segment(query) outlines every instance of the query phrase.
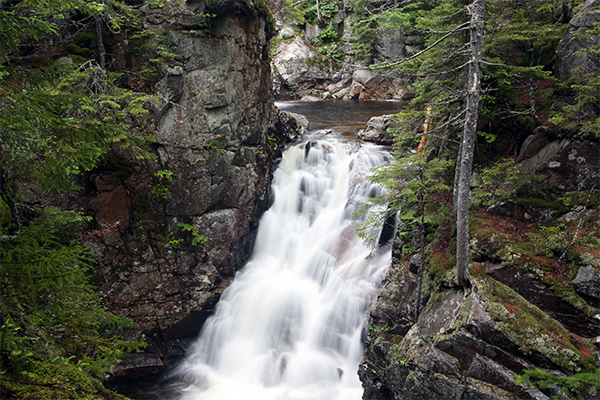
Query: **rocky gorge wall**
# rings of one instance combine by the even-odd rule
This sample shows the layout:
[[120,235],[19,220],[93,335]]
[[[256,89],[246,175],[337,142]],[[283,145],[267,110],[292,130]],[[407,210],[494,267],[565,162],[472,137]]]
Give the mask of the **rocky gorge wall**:
[[[99,171],[89,186],[85,207],[94,214],[95,229],[87,237],[99,259],[98,283],[112,311],[133,318],[135,338],[143,331],[152,338],[150,352],[123,365],[122,374],[130,366],[137,371],[154,372],[170,358],[182,355],[186,346],[177,339],[195,337],[229,281],[250,254],[259,217],[268,204],[273,149],[267,136],[294,135],[293,121],[274,110],[269,40],[274,33],[267,8],[240,0],[206,2],[198,1],[146,10],[145,27],[159,32],[177,58],[174,63],[162,65],[157,91],[162,101],[156,107],[155,160],[130,163],[114,156],[111,171]],[[413,267],[402,259],[400,247],[372,316],[373,320],[360,373],[367,398],[435,398],[448,395],[453,398],[545,398],[531,386],[514,384],[514,374],[533,366],[571,371],[572,366],[514,339],[533,326],[504,330],[515,309],[525,307],[530,318],[559,318],[561,313],[579,318],[573,326],[548,325],[542,333],[553,339],[553,331],[565,328],[555,338],[566,345],[550,348],[581,362],[594,351],[590,338],[598,334],[593,316],[598,305],[576,306],[561,298],[536,271],[509,263],[511,255],[487,249],[493,241],[487,233],[481,235],[481,263],[476,268],[471,291],[462,293],[432,274],[426,312],[415,322],[414,309],[416,283]],[[409,97],[398,74],[380,74],[361,68],[335,72],[307,59],[319,60],[301,36],[293,36],[282,42],[274,61],[278,82],[295,97],[347,99],[391,98],[404,99]],[[521,151],[522,157],[541,172],[552,172],[555,180],[565,183],[563,191],[589,188],[598,176],[598,144],[580,139],[562,143],[544,130]],[[597,265],[581,265],[580,287],[597,287]],[[580,270],[564,275],[571,290]],[[556,308],[540,312],[528,308],[546,304],[546,300]],[[497,300],[518,296],[525,299],[517,304]],[[521,285],[511,281],[512,275],[527,276]],[[547,298],[534,295],[527,287],[547,292]],[[386,138],[370,138],[389,145]],[[378,124],[387,127],[387,117]]]
[[[372,40],[371,61],[359,60],[353,45],[357,40],[354,25],[359,17],[346,8],[337,11],[327,21],[314,25],[305,22],[300,24],[286,17],[284,13],[275,12],[276,30],[272,52],[273,84],[276,100],[302,100],[306,101],[325,100],[356,100],[389,99],[408,101],[411,97],[410,91],[400,73],[394,71],[372,69],[369,65],[395,61],[420,49],[422,37],[405,33],[400,29],[389,28]],[[340,39],[335,43],[335,54],[322,54],[318,46],[321,36],[328,32],[335,32]]]
[[[97,284],[106,297],[107,306],[113,312],[133,319],[132,337],[140,339],[142,332],[150,336],[151,352],[129,363],[140,372],[154,372],[164,364],[162,360],[183,354],[184,346],[177,339],[196,336],[227,282],[243,264],[251,252],[259,218],[267,206],[274,147],[266,137],[281,137],[284,129],[293,135],[294,129],[274,110],[269,53],[272,24],[267,6],[239,0],[226,0],[213,2],[194,1],[168,3],[162,8],[143,8],[144,28],[151,30],[174,56],[174,61],[160,65],[161,74],[156,89],[160,102],[155,106],[154,141],[152,148],[157,157],[150,160],[134,160],[124,151],[110,156],[104,167],[96,170],[87,186],[83,207],[94,216],[93,230],[86,233],[86,238],[98,260]],[[125,40],[120,40],[113,50],[114,62],[129,66],[133,62]],[[126,374],[127,362],[119,373]]]

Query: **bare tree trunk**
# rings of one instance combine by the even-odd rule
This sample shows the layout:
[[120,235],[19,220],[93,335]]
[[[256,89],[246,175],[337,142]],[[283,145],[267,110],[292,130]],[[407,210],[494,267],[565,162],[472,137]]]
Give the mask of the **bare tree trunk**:
[[568,3],[568,0],[562,0],[562,22],[566,24],[570,22],[570,11]]
[[316,0],[316,3],[317,17],[320,22],[322,19],[322,17],[320,11],[320,7],[319,0]]
[[473,160],[477,123],[479,115],[478,108],[481,89],[481,77],[480,64],[482,60],[482,43],[484,23],[485,0],[474,0],[469,9],[471,14],[470,33],[470,57],[467,84],[465,119],[462,138],[462,152],[460,160],[460,169],[457,202],[457,282],[459,286],[466,287],[468,282],[467,273],[469,258],[469,242],[468,213]]
[[461,164],[462,156],[463,143],[461,139],[459,146],[455,168],[454,182],[453,187],[453,210],[455,217],[458,213],[457,211],[458,203],[458,188],[460,173]]
[[94,17],[95,21],[96,37],[97,41],[98,59],[101,69],[104,70],[106,66],[106,53],[105,48],[103,43],[102,24],[102,20],[101,16],[97,15]]
[[[424,197],[422,192],[418,194],[418,200],[420,203],[420,211],[421,213],[419,225],[420,243],[420,261],[418,269],[418,280],[417,297],[416,308],[415,321],[417,321],[421,311],[421,303],[422,291],[423,277],[425,265],[425,224],[424,220],[425,210],[425,202]],[[421,168],[420,175],[420,179],[422,183],[424,181],[423,172]]]

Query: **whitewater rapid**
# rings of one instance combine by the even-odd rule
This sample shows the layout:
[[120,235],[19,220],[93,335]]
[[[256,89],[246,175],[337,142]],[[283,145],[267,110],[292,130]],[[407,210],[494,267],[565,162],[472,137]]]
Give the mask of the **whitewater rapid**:
[[275,174],[272,188],[274,202],[261,220],[251,261],[241,270],[223,294],[212,317],[207,320],[197,341],[188,352],[189,356],[178,370],[186,385],[181,394],[181,400],[269,400],[273,399],[316,400],[359,400],[362,396],[362,388],[357,373],[367,329],[367,312],[378,293],[381,280],[390,263],[390,249],[368,249],[354,233],[354,225],[365,217],[353,215],[360,203],[380,193],[381,189],[364,178],[370,169],[385,162],[388,155],[385,150],[370,144],[362,144],[332,138],[307,140],[286,150]]

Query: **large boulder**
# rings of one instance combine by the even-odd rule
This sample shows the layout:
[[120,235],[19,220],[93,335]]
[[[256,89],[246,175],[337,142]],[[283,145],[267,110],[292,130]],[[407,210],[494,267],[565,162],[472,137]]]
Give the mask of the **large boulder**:
[[394,143],[394,134],[388,130],[393,128],[395,123],[399,119],[393,115],[384,115],[380,116],[372,117],[368,122],[365,129],[358,132],[358,137],[363,140],[372,142],[383,145],[390,145]]
[[[519,158],[523,166],[532,168],[539,173],[544,173],[549,177],[548,184],[562,192],[571,191],[589,190],[597,184],[600,174],[598,143],[581,139],[559,139],[544,143],[543,134],[537,133],[526,140]],[[538,151],[534,151],[534,146],[536,150],[541,147]],[[531,156],[525,160],[525,156]]]
[[580,267],[580,268],[576,277],[571,283],[576,291],[581,294],[589,298],[597,300],[600,299],[600,274],[598,274],[597,269],[590,265]]
[[275,78],[274,84],[276,92],[280,93],[280,97],[284,98],[291,95],[290,92],[299,94],[303,91],[315,86],[322,85],[329,80],[329,76],[328,72],[320,68],[317,61],[322,57],[303,37],[298,35],[290,42],[281,42],[276,50],[276,54],[273,58],[272,63]]

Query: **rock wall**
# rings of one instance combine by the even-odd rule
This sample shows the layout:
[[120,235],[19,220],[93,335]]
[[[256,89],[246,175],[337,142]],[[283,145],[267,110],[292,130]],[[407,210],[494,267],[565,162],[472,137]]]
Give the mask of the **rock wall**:
[[134,319],[133,331],[153,335],[159,348],[153,350],[166,358],[183,350],[168,344],[176,337],[195,337],[226,284],[250,255],[259,218],[267,206],[273,150],[267,143],[267,136],[272,134],[278,116],[274,111],[269,60],[269,42],[272,30],[270,13],[266,6],[241,0],[224,0],[215,2],[189,1],[184,5],[174,1],[162,8],[144,9],[144,27],[158,33],[156,37],[176,56],[172,63],[162,65],[157,91],[162,103],[157,105],[153,148],[158,158],[145,161],[134,160],[126,152],[111,156],[107,162],[108,168],[98,170],[95,178],[88,186],[88,209],[93,213],[95,229],[89,232],[87,238],[99,260],[97,283],[106,296],[107,306],[114,312]]
[[558,78],[562,81],[566,81],[571,78],[587,84],[588,76],[597,76],[600,72],[600,68],[597,51],[590,51],[598,42],[598,35],[589,35],[587,31],[594,28],[595,24],[600,23],[600,1],[596,0],[587,0],[582,7],[579,13],[573,17],[569,24],[568,30],[563,36],[558,46],[556,53],[556,71]]

